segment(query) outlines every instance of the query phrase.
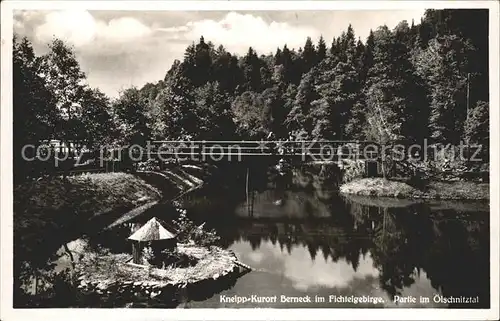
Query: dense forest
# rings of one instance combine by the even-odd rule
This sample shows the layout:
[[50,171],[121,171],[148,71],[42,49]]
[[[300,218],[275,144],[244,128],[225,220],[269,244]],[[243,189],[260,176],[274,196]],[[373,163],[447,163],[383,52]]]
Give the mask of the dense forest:
[[48,55],[36,56],[29,40],[14,38],[14,141],[16,154],[24,144],[46,139],[76,140],[83,141],[91,148],[105,143],[128,144],[141,143],[153,139],[261,139],[271,131],[279,138],[293,134],[305,139],[346,139],[371,140],[383,143],[392,141],[421,142],[425,137],[437,143],[457,143],[461,140],[489,145],[488,10],[427,10],[419,23],[402,21],[392,31],[385,25],[372,30],[366,40],[358,39],[351,25],[330,43],[325,39],[305,39],[303,48],[288,48],[286,44],[277,44],[276,54],[262,55],[250,47],[245,55],[238,56],[202,37],[187,47],[183,59],[175,61],[162,80],[136,88],[125,89],[117,99],[110,99],[97,89],[90,88],[72,49],[56,38],[49,46]]

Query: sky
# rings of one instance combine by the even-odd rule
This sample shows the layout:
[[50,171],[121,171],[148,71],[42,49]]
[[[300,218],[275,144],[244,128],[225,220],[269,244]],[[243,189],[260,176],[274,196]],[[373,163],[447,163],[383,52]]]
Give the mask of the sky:
[[203,36],[206,41],[211,41],[217,46],[221,44],[231,53],[244,55],[250,45],[260,54],[267,54],[286,44],[290,48],[298,48],[303,46],[308,35],[315,43],[322,34],[329,47],[333,38],[340,35],[351,23],[357,36],[364,42],[370,30],[385,24],[392,29],[402,20],[419,22],[425,11],[423,10],[347,11],[151,11],[86,11],[82,10],[36,11],[14,11],[14,32],[31,40],[38,55],[46,52],[48,43],[55,37],[62,39],[73,46],[76,57],[87,76],[90,87],[98,88],[110,97],[117,97],[120,91],[133,86],[140,87],[149,82],[155,83],[164,77],[175,59],[182,59],[184,51],[189,44]]

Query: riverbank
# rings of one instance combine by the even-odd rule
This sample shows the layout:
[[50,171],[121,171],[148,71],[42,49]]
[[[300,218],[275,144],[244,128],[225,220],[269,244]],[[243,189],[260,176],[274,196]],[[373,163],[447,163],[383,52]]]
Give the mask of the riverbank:
[[203,181],[191,174],[182,167],[158,173],[150,172],[139,172],[135,174],[121,173],[110,173],[84,174],[65,177],[50,177],[24,183],[14,187],[14,228],[15,236],[25,237],[34,234],[38,235],[57,227],[63,227],[71,224],[76,220],[98,220],[103,218],[112,219],[136,209],[147,209],[153,204],[174,197],[203,183]]
[[416,199],[431,199],[454,200],[489,200],[489,183],[481,183],[461,181],[453,182],[430,182],[422,186],[413,186],[403,181],[397,181],[380,178],[362,178],[344,184],[340,186],[340,193],[345,194],[367,196],[401,198]]
[[158,201],[162,196],[159,190],[134,175],[123,173],[100,173],[98,174],[87,174],[65,177],[54,177],[22,183],[14,188],[14,230],[15,244],[27,248],[41,244],[43,239],[48,235],[55,235],[76,222],[86,221],[101,216],[125,212],[148,203]]

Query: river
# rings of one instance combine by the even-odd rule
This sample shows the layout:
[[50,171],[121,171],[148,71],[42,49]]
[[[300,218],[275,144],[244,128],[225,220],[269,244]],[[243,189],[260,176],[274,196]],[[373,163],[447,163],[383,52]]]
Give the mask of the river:
[[[210,187],[193,194],[185,200],[189,215],[199,223],[206,222],[206,226],[216,229],[222,239],[221,245],[234,251],[241,262],[251,266],[254,270],[239,278],[233,286],[202,301],[190,301],[184,304],[184,308],[245,308],[252,307],[307,308],[365,307],[488,308],[490,279],[489,263],[489,204],[482,202],[442,202],[438,201],[418,202],[394,199],[377,199],[337,195],[330,181],[315,174],[296,171],[293,184],[284,189],[266,183],[251,191],[247,201],[243,186],[222,191]],[[68,265],[68,258],[63,255],[56,261],[55,268],[59,270]],[[448,303],[444,298],[470,298],[468,303],[462,302]],[[310,298],[311,302],[290,302],[292,297]],[[249,299],[244,303],[231,302],[235,296]],[[71,248],[77,248],[81,242],[87,242],[82,239],[71,243]]]

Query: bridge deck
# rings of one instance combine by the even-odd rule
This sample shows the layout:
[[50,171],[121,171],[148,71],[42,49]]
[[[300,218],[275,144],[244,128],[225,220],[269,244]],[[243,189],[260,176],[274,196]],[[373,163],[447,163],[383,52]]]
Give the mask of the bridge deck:
[[260,156],[299,157],[306,158],[311,157],[317,159],[327,160],[346,159],[376,159],[378,154],[377,144],[367,141],[152,141],[145,147],[135,148],[138,146],[130,148],[129,153],[134,158],[138,158],[142,159],[146,157],[153,158],[200,158],[204,159],[211,158],[215,160],[225,158],[238,158]]

